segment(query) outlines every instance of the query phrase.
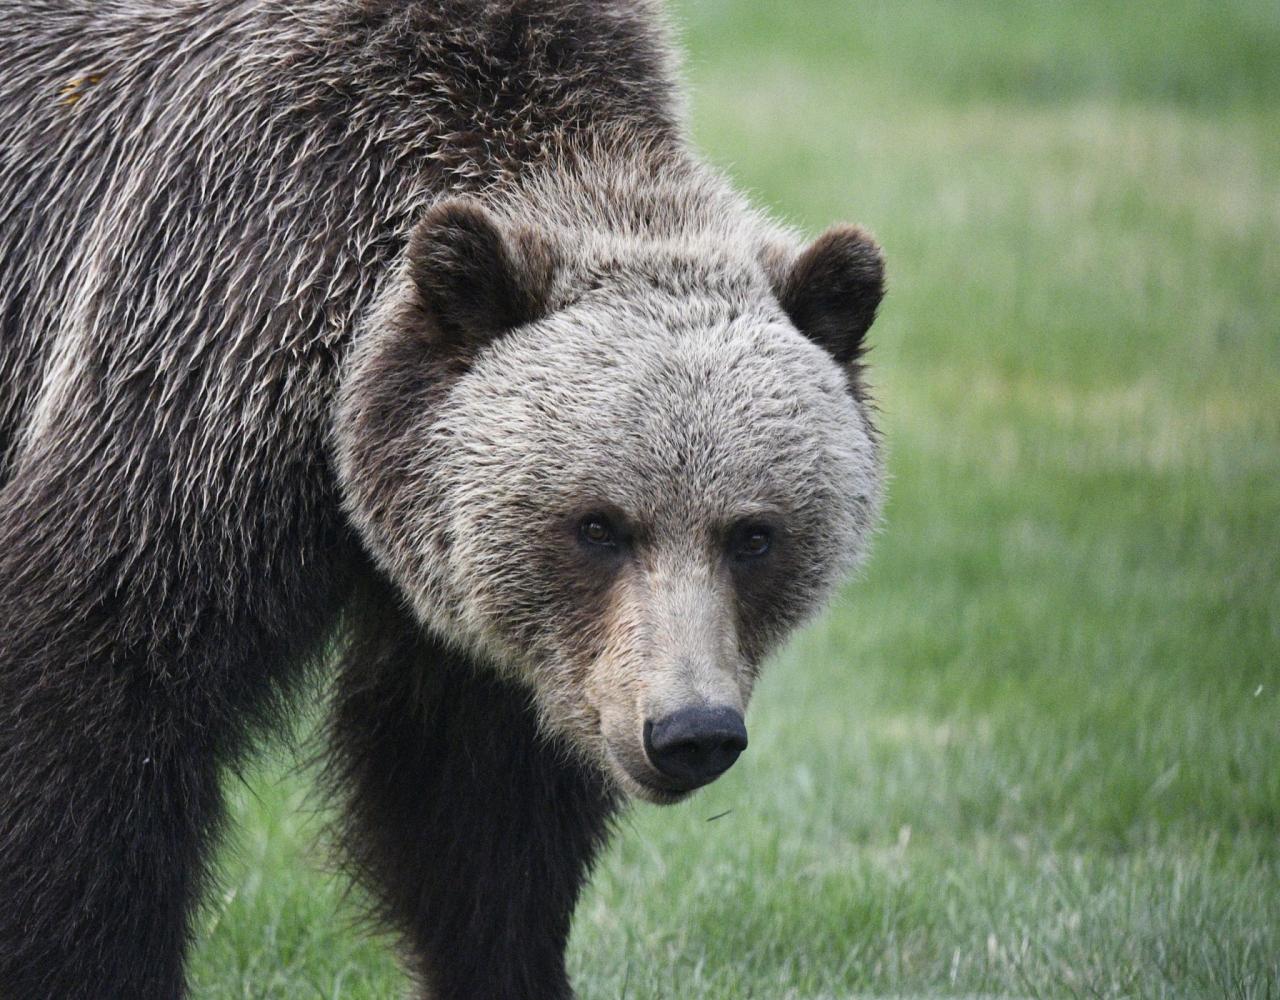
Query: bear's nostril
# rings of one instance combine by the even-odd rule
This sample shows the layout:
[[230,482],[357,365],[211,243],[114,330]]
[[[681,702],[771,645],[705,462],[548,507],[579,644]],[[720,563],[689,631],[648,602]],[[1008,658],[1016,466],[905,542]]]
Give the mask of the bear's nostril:
[[656,721],[646,722],[644,730],[645,751],[650,761],[657,770],[684,790],[690,790],[712,781],[730,767],[747,745],[747,734],[742,715],[734,709],[722,706],[682,709]]

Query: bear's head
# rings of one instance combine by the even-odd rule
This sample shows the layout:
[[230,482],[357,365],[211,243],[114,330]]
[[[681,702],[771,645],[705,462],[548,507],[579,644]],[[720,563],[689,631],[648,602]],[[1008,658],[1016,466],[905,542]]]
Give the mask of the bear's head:
[[859,380],[858,357],[883,291],[880,250],[859,228],[835,228],[804,249],[773,237],[747,249],[711,239],[631,239],[537,229],[460,198],[433,207],[413,232],[404,260],[358,342],[344,380],[337,420],[338,467],[346,507],[377,564],[396,583],[427,630],[529,689],[544,731],[564,741],[631,795],[671,802],[722,774],[747,744],[743,715],[763,657],[819,605],[860,556],[877,516],[882,477],[876,439]]

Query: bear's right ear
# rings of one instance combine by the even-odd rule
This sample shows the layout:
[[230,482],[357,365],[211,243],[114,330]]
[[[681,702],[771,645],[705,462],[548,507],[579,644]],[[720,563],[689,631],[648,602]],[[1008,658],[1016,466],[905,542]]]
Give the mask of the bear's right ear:
[[515,228],[505,231],[497,219],[478,202],[458,197],[435,204],[415,226],[407,246],[407,271],[414,295],[413,313],[430,342],[463,349],[478,347],[504,332],[545,315],[555,264],[552,248],[531,229]]

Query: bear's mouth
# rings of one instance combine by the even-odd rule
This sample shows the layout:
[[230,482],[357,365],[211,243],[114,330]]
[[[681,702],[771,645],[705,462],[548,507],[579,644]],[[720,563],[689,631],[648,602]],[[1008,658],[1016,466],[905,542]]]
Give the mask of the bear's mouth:
[[650,767],[646,761],[635,759],[635,754],[619,749],[606,737],[604,741],[609,768],[614,781],[630,796],[658,805],[668,805],[675,804],[687,798],[701,786],[681,787],[670,781]]

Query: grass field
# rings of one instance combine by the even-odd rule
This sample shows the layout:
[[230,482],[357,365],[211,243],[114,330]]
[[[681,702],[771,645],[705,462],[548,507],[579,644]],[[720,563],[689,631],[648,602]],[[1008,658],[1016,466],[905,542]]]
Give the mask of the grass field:
[[[862,220],[883,239],[892,280],[872,352],[894,479],[886,524],[869,568],[832,611],[776,660],[753,706],[751,748],[731,774],[686,805],[633,810],[579,909],[570,960],[583,999],[829,1000],[857,996],[1280,996],[1280,6],[1258,3],[1015,3],[688,0],[677,10],[689,51],[696,129],[704,149],[765,203],[813,231],[836,219]],[[220,894],[204,915],[194,983],[199,997],[387,998],[403,988],[386,943],[360,935],[341,883],[325,875],[304,776],[281,753],[230,787],[240,832],[226,850]]]

